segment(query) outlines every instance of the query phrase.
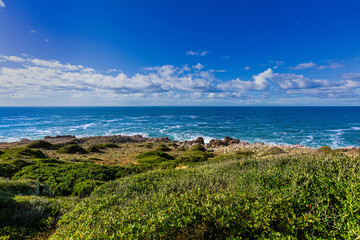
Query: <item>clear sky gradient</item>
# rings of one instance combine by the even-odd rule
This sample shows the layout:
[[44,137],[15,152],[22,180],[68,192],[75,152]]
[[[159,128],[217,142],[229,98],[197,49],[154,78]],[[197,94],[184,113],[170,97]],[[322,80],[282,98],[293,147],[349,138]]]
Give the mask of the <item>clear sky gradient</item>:
[[339,1],[327,0],[309,1],[277,0],[197,1],[177,0],[173,1],[125,0],[121,1],[15,0],[0,0],[0,106],[76,106],[173,105],[360,105],[360,1]]

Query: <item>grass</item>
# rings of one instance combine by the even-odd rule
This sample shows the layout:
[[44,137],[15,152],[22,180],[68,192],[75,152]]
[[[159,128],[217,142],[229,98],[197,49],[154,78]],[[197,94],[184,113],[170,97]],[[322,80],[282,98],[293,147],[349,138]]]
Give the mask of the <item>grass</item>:
[[72,145],[68,145],[63,147],[56,151],[59,153],[68,154],[74,154],[78,153],[82,154],[86,154],[88,153],[85,149],[80,146],[76,144],[70,144]]
[[[238,149],[226,154],[218,152],[209,152],[201,144],[188,148],[172,147],[171,151],[165,152],[168,146],[157,143],[151,143],[151,150],[145,144],[125,143],[119,148],[101,147],[97,141],[87,144],[77,144],[83,149],[88,149],[87,161],[68,162],[68,158],[79,157],[78,153],[58,153],[56,149],[11,148],[1,150],[0,157],[0,201],[0,239],[36,239],[39,235],[43,239],[113,239],[315,239],[355,239],[360,237],[360,157],[358,153],[350,150],[325,150],[306,151],[295,154],[288,150],[265,147],[261,149]],[[130,158],[132,163],[125,166],[113,166],[117,163],[106,159],[116,159],[120,162],[124,158]],[[98,152],[90,151],[91,145],[104,151]]]
[[354,239],[360,236],[360,200],[358,196],[360,188],[360,160],[358,156],[345,157],[340,155],[336,157],[324,156],[290,156],[264,159],[252,158],[245,158],[219,162],[205,162],[186,169],[176,170],[159,170],[123,178],[103,185],[94,192],[91,198],[86,199],[60,221],[59,228],[51,239],[65,239],[70,237],[85,239],[124,239],[130,236],[135,239],[193,239],[290,238]]
[[48,149],[52,149],[54,148],[53,144],[50,143],[46,141],[42,140],[37,140],[27,145],[27,148],[35,148],[46,149],[50,150]]

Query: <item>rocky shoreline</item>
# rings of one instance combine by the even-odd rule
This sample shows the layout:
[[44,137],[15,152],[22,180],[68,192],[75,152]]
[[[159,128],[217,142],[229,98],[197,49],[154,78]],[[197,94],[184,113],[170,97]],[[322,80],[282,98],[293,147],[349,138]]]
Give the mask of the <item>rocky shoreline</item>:
[[[226,137],[223,139],[211,139],[209,143],[205,143],[204,139],[201,137],[196,138],[195,140],[189,141],[176,141],[172,140],[167,137],[154,138],[144,137],[141,135],[128,136],[124,135],[98,136],[82,137],[79,138],[75,136],[71,135],[58,135],[56,136],[45,136],[43,140],[47,141],[51,143],[56,143],[58,144],[70,142],[78,144],[89,143],[95,144],[104,143],[144,143],[148,142],[159,143],[175,143],[181,146],[185,146],[190,147],[194,145],[199,144],[203,145],[205,148],[223,152],[230,152],[234,151],[238,149],[249,149],[247,150],[261,149],[275,147],[279,148],[285,151],[300,149],[303,150],[314,150],[314,148],[309,147],[297,144],[298,145],[265,144],[261,142],[251,143],[228,137]],[[12,147],[16,145],[21,145],[28,144],[37,140],[32,140],[24,138],[19,141],[13,142],[0,142],[0,148],[8,147]],[[352,150],[360,150],[360,147],[349,146],[344,149]]]

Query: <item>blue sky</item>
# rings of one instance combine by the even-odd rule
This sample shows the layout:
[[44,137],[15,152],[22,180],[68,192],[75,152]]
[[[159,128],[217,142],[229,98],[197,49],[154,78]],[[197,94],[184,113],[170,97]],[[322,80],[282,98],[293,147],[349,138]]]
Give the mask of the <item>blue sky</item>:
[[0,0],[0,106],[66,106],[177,105],[360,105],[360,1],[328,1],[259,0],[225,1],[139,1],[135,0],[113,1],[96,1]]

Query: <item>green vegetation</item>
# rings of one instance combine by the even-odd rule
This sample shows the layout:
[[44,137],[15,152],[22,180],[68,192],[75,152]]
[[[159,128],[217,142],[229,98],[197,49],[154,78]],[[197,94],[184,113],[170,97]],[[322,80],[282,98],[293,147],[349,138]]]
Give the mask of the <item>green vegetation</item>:
[[69,163],[65,162],[53,163],[45,163],[41,162],[24,167],[14,175],[13,179],[31,179],[48,184],[54,196],[67,196],[72,194],[79,195],[79,185],[75,192],[74,187],[78,184],[88,180],[107,181],[113,180],[140,171],[136,167],[130,168],[111,166],[98,165],[90,163]]
[[68,145],[63,147],[56,151],[59,153],[68,154],[74,154],[78,153],[82,154],[86,154],[88,153],[85,149],[80,146],[76,144],[70,144],[72,145]]
[[0,178],[0,239],[25,239],[26,236],[33,235],[40,231],[46,231],[54,228],[61,215],[71,209],[74,204],[73,202],[59,199],[54,199],[44,196],[49,196],[50,192],[46,186],[37,182],[28,180],[24,181],[19,181],[2,178]]
[[[82,145],[71,144],[62,148],[61,152],[68,155],[59,154],[55,149],[47,149],[45,154],[61,160],[46,157],[42,151],[31,148],[16,148],[2,149],[0,153],[0,239],[121,239],[315,239],[355,239],[360,237],[360,155],[354,150],[332,150],[326,147],[312,151],[291,154],[277,147],[248,150],[239,150],[224,154],[208,151],[200,144],[181,151],[174,147],[171,152],[165,153],[167,145],[152,145],[156,151],[150,151],[144,144],[143,149],[138,145],[126,147],[126,156],[129,160],[127,166],[115,166],[116,162],[107,161],[106,156],[112,155],[121,158],[125,148],[102,151],[100,145],[92,145],[87,151],[96,153],[101,160],[89,157],[86,161],[69,162],[69,157],[76,157],[79,149],[84,149]],[[96,164],[90,161],[95,161],[105,165]]]
[[217,163],[205,162],[187,169],[175,170],[159,170],[123,178],[103,185],[95,191],[91,197],[83,201],[71,212],[65,215],[52,239],[80,238],[85,239],[123,239],[131,236],[135,239],[237,239],[243,238],[262,239],[293,239],[297,238],[352,239],[360,236],[360,200],[358,196],[360,187],[360,160],[357,156],[335,158],[328,156],[287,156],[268,159],[245,158]]
[[88,152],[97,153],[101,153],[102,152],[98,146],[94,145],[95,146],[91,146],[88,150]]
[[194,145],[196,146],[191,147],[191,149],[189,150],[194,151],[200,151],[205,152],[206,151],[205,147],[199,144]]
[[317,153],[324,154],[328,154],[332,153],[333,150],[328,146],[323,146],[317,149],[316,150]]
[[150,151],[138,155],[135,157],[138,163],[143,164],[157,164],[167,162],[170,160],[174,160],[175,158],[172,156],[168,154],[161,151]]
[[27,145],[27,148],[36,148],[45,149],[49,149],[49,150],[54,148],[53,144],[50,143],[46,141],[42,140],[37,140]]
[[264,155],[274,155],[284,153],[285,151],[278,147],[272,147],[270,148],[266,151],[265,151]]
[[105,149],[103,148],[119,148],[119,146],[117,144],[113,143],[103,143],[105,144],[100,144],[96,145],[97,147]]
[[166,152],[173,151],[167,146],[162,144],[156,148],[156,151],[159,151]]

